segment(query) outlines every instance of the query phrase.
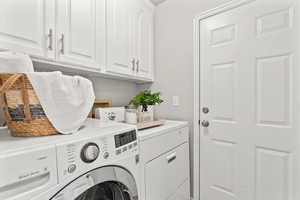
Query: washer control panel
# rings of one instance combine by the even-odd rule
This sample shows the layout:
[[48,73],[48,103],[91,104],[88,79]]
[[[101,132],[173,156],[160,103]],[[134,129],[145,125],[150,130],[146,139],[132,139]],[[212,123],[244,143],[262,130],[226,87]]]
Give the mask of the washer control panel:
[[137,141],[136,130],[131,130],[133,131],[130,131],[120,134],[114,136],[115,142],[115,154],[118,155],[119,155],[128,151],[130,151],[135,148],[137,147]]
[[109,134],[104,136],[100,134],[96,134],[91,137],[86,137],[81,140],[79,139],[75,141],[69,141],[57,145],[57,150],[58,172],[59,181],[64,181],[68,179],[72,179],[79,175],[88,171],[105,165],[109,165],[114,164],[119,160],[125,159],[130,156],[135,156],[138,152],[138,146],[137,139],[136,130],[132,129],[127,131],[125,131],[114,134]]
[[115,142],[115,147],[118,148],[128,144],[132,142],[136,141],[137,137],[136,136],[136,130],[131,130],[133,131],[130,131],[120,134],[114,136]]

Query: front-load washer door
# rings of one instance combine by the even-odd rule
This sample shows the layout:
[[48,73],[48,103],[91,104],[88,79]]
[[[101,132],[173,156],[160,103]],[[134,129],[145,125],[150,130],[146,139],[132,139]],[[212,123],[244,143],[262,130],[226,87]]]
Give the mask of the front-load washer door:
[[89,172],[83,175],[76,179],[65,187],[53,197],[52,196],[51,200],[138,200],[138,195],[136,183],[132,175],[126,170],[122,168],[118,167],[103,167]]

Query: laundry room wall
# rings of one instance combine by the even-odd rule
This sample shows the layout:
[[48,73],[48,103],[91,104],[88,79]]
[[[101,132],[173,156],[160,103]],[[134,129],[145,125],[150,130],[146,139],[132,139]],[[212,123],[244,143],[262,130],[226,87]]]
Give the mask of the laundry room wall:
[[[158,5],[156,10],[155,29],[155,82],[151,85],[140,85],[139,90],[149,88],[155,91],[161,91],[165,102],[157,108],[156,115],[160,118],[164,118],[189,121],[191,130],[191,160],[193,157],[193,134],[192,130],[194,109],[193,104],[193,75],[193,20],[194,16],[203,12],[221,5],[222,4],[227,2],[230,0],[168,0]],[[179,96],[179,106],[173,106],[173,96]]]
[[137,86],[135,83],[131,82],[116,80],[97,77],[91,77],[93,78],[89,78],[93,83],[95,91],[96,98],[101,99],[110,99],[112,100],[113,106],[123,106],[128,105],[129,102],[131,98],[132,98],[136,95],[137,91]]
[[[136,83],[127,81],[118,80],[99,77],[95,77],[87,76],[83,74],[80,74],[69,72],[64,71],[63,73],[69,75],[80,75],[87,78],[93,82],[94,89],[96,98],[99,99],[111,99],[112,101],[112,105],[115,106],[123,106],[128,105],[129,102],[131,98],[135,96],[137,92],[137,87]],[[51,65],[46,64],[42,63],[38,63],[34,62],[35,70],[38,71],[54,71],[52,70],[51,69]]]

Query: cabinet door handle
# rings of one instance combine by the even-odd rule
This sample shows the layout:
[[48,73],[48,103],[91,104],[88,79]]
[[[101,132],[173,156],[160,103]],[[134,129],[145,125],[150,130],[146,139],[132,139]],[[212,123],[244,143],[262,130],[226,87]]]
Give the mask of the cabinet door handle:
[[137,60],[136,63],[137,68],[136,71],[139,72],[139,60]]
[[49,43],[48,45],[48,49],[52,51],[53,49],[53,30],[51,29],[49,29],[48,37]]
[[167,162],[170,163],[174,161],[174,159],[175,161],[177,157],[176,152],[166,157],[167,158]]
[[60,38],[61,44],[61,51],[60,49],[61,54],[64,54],[65,52],[65,43],[64,45],[65,41],[65,37],[64,34],[61,34],[61,40]]
[[136,64],[135,59],[134,57],[131,62],[132,64],[132,71],[135,71],[135,62]]

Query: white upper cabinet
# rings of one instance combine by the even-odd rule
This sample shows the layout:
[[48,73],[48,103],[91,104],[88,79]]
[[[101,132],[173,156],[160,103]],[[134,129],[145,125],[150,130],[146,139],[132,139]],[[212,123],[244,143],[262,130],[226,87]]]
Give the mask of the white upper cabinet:
[[8,50],[27,53],[37,61],[42,62],[48,62],[58,66],[63,66],[75,70],[84,70],[88,72],[104,73],[115,77],[118,76],[125,78],[141,81],[153,81],[153,20],[154,6],[147,0],[25,0],[0,0],[0,50]]
[[140,78],[152,79],[153,67],[153,6],[142,0],[111,0],[107,2],[107,59],[107,71],[121,74],[125,74],[139,77]]
[[57,59],[62,62],[71,63],[82,65],[89,67],[96,68],[100,66],[97,62],[97,48],[98,46],[96,42],[98,37],[97,33],[96,18],[97,20],[96,10],[97,12],[96,4],[96,0],[59,0],[57,7]]
[[96,46],[96,56],[97,62],[101,69],[105,69],[106,61],[106,0],[96,0],[96,42],[95,40]]
[[153,41],[153,17],[154,19],[153,12],[153,8],[148,4],[144,1],[142,1],[138,0],[139,3],[137,8],[136,27],[135,25],[136,31],[136,61],[136,72],[137,76],[152,79],[153,77]]
[[135,66],[134,51],[133,42],[134,36],[133,36],[134,4],[133,0],[108,0],[107,3],[107,66],[106,70],[110,72],[118,73],[123,74],[133,74]]
[[54,42],[55,38],[55,0],[28,0],[24,1],[16,0],[0,0],[0,49],[5,50],[9,50],[26,53],[36,57],[40,57],[48,59],[53,59],[55,50]]

